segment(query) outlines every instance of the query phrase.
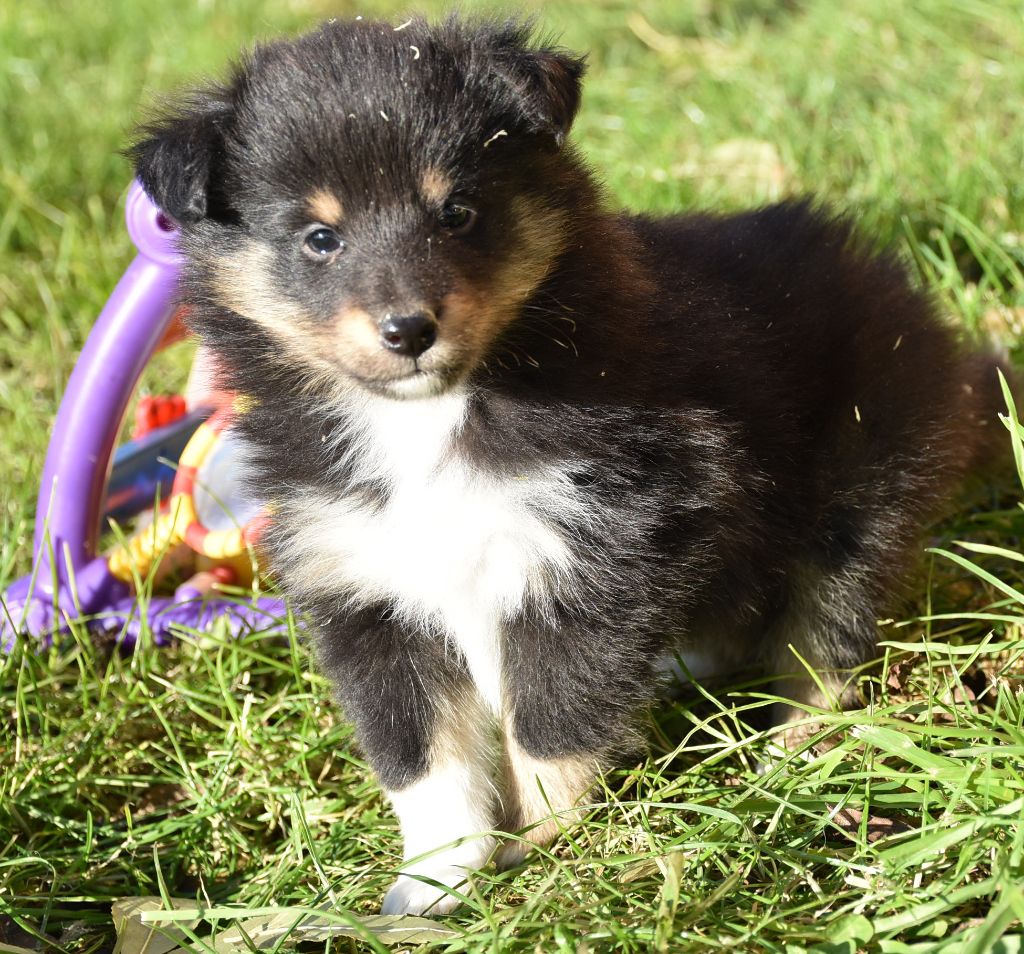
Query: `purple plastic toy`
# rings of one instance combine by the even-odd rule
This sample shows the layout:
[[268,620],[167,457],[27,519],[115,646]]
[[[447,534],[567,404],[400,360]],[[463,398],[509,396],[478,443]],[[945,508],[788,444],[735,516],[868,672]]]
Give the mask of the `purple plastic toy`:
[[170,598],[152,598],[142,603],[123,582],[114,576],[97,550],[106,489],[117,436],[140,375],[162,339],[173,316],[180,258],[174,245],[174,225],[154,206],[136,181],[129,190],[126,207],[127,228],[139,252],[115,288],[91,332],[71,376],[55,421],[40,487],[35,524],[33,574],[16,581],[3,596],[4,611],[0,619],[0,646],[9,649],[18,633],[45,638],[64,628],[69,618],[89,617],[90,625],[115,632],[133,642],[145,621],[159,642],[169,639],[173,627],[204,628],[217,618],[226,616],[233,630],[274,627],[284,620],[286,613],[283,600],[265,597],[242,602],[217,595],[203,597],[185,584]]

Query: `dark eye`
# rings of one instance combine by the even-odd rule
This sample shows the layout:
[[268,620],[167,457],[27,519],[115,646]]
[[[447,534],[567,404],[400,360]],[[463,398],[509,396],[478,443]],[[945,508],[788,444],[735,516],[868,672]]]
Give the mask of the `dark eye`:
[[343,250],[344,243],[336,232],[329,228],[320,226],[316,228],[307,234],[304,241],[304,248],[313,258],[320,259],[329,257]]
[[442,227],[450,231],[458,233],[468,231],[472,226],[476,218],[476,211],[458,202],[447,202],[439,214],[438,220]]

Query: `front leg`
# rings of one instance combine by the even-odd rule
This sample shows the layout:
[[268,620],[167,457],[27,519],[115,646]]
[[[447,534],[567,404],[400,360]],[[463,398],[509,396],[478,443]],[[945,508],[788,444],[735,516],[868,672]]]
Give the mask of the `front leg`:
[[519,834],[522,841],[505,841],[495,857],[499,868],[513,867],[523,861],[532,845],[545,846],[555,839],[561,830],[572,825],[581,815],[580,803],[590,791],[603,767],[601,756],[583,752],[547,757],[533,755],[518,738],[514,720],[510,720],[505,731],[504,769],[502,775],[502,830]]
[[638,718],[655,691],[654,657],[629,630],[602,628],[599,622],[575,620],[565,613],[558,622],[521,619],[509,629],[504,672],[507,709],[504,722],[504,770],[502,800],[502,830],[518,833],[522,840],[504,842],[496,857],[499,868],[520,864],[532,845],[546,845],[580,816],[582,805],[602,771],[614,765],[622,755],[639,747]]
[[491,723],[471,686],[462,696],[447,699],[445,713],[439,713],[428,743],[428,767],[417,779],[398,789],[386,787],[386,792],[399,819],[403,837],[403,871],[384,899],[383,914],[426,913],[448,913],[459,905],[459,899],[444,887],[458,889],[466,883],[469,873],[486,865],[495,847],[495,838],[487,833],[495,828],[495,743]]
[[347,713],[355,724],[357,736],[399,819],[403,840],[403,871],[384,899],[384,914],[450,913],[461,902],[452,892],[465,883],[470,872],[486,864],[496,844],[488,832],[495,828],[496,800],[493,781],[496,757],[494,729],[459,657],[446,647],[442,637],[405,624],[383,605],[350,612],[324,614],[318,639],[320,659],[335,683]]

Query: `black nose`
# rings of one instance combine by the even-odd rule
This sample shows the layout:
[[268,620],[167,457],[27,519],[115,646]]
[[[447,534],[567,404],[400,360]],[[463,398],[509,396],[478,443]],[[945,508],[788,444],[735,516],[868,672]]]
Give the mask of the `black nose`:
[[386,348],[398,354],[417,357],[426,351],[435,343],[437,336],[437,324],[433,315],[425,310],[406,316],[386,315],[379,325],[382,342]]

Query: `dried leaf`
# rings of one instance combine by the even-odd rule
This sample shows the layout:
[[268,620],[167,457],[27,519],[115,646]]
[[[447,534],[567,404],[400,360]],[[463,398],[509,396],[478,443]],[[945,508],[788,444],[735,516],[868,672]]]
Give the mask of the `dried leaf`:
[[[117,937],[114,954],[167,954],[187,938],[181,929],[172,925],[160,926],[142,922],[143,912],[166,910],[163,899],[157,896],[124,898],[115,901],[112,906],[112,916]],[[171,908],[176,910],[195,908],[195,899],[170,899]],[[188,925],[193,927],[200,922],[198,917]]]
[[892,664],[887,674],[886,683],[889,688],[895,692],[901,692],[905,691],[908,685],[910,675],[914,669],[915,661],[915,657],[909,657]]
[[[191,948],[180,946],[187,936],[173,924],[186,924],[192,930],[203,921],[237,918],[233,926],[206,940],[206,944],[219,954],[233,954],[273,948],[285,938],[295,942],[323,942],[333,938],[373,939],[384,945],[413,945],[457,938],[461,932],[428,918],[405,916],[358,916],[343,910],[325,909],[321,912],[299,907],[269,909],[265,911],[225,908],[201,909],[192,901],[172,900],[173,911],[163,908],[159,898],[137,898],[116,902],[115,907],[115,923],[118,927],[119,939],[115,954],[191,954]],[[176,941],[165,943],[166,936],[177,937]]]
[[[872,844],[882,838],[904,833],[912,830],[912,826],[901,820],[871,814],[864,825],[867,841]],[[832,821],[840,830],[851,836],[858,835],[862,829],[864,814],[861,810],[851,807],[845,807],[837,811],[833,810]]]
[[651,877],[657,874],[660,870],[657,861],[652,859],[647,859],[631,865],[622,872],[617,879],[621,883],[631,883],[638,880]]
[[[273,947],[285,936],[297,942],[324,942],[331,938],[346,937],[358,939],[371,935],[385,945],[407,944],[412,945],[455,938],[460,933],[430,918],[407,916],[368,916],[342,915],[341,911],[326,917],[311,916],[306,911],[286,910],[273,916],[248,919],[221,933],[213,941],[214,950],[221,954],[232,954],[250,950],[249,941],[261,950]],[[338,920],[342,916],[347,923]]]

